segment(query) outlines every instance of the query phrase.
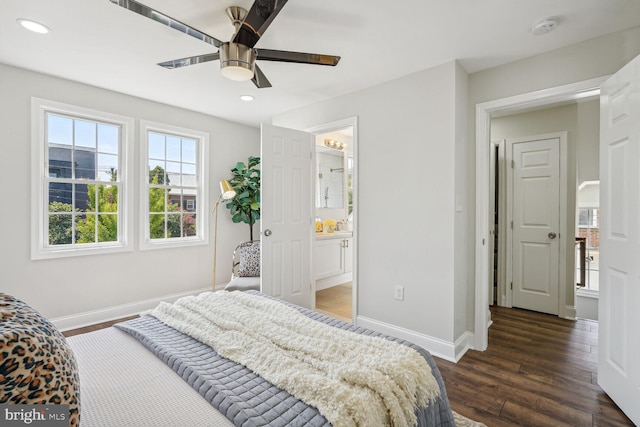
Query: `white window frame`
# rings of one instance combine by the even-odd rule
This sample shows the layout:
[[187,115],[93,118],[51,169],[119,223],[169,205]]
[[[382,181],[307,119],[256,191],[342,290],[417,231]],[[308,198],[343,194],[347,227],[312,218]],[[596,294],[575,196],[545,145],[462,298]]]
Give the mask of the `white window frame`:
[[[209,172],[209,137],[208,133],[145,120],[140,120],[139,138],[140,142],[140,161],[139,165],[140,171],[139,177],[140,181],[139,189],[140,193],[140,250],[147,250],[202,245],[207,245],[209,241],[209,220],[208,216],[209,208],[208,192]],[[180,137],[192,138],[198,141],[197,165],[198,185],[196,199],[196,236],[155,239],[150,239],[149,220],[149,198],[148,183],[149,179],[148,160],[148,132],[174,135]]]
[[[32,143],[31,186],[31,259],[35,260],[100,254],[118,252],[133,251],[132,237],[133,193],[129,189],[129,179],[133,176],[132,169],[134,130],[135,122],[133,118],[49,100],[31,97],[31,133]],[[109,123],[120,126],[122,130],[119,151],[119,202],[118,206],[119,240],[115,242],[102,242],[55,246],[50,246],[48,232],[48,193],[45,187],[48,176],[47,154],[48,150],[46,120],[47,113],[71,116],[76,118]]]

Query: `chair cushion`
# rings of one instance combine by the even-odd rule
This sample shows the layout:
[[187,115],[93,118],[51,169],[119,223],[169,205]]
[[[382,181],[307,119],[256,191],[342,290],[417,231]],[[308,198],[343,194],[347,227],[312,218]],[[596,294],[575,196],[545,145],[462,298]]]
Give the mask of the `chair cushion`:
[[260,291],[260,277],[238,277],[229,282],[225,287],[224,290],[229,291],[238,291],[255,290]]
[[79,426],[80,414],[80,391],[78,369],[74,354],[64,337],[54,325],[27,304],[7,294],[0,293],[0,389],[4,390],[0,397],[0,404],[58,404],[69,405],[69,426]]
[[247,242],[246,244],[242,244],[239,248],[239,263],[237,275],[240,277],[260,277],[260,244],[259,240],[254,242]]

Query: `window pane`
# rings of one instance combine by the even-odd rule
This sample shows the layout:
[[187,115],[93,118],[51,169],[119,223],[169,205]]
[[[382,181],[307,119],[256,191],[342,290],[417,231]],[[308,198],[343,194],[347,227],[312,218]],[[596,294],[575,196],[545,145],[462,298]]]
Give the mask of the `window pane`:
[[95,153],[90,151],[80,150],[75,150],[75,179],[95,179],[95,174],[96,170],[95,163]]
[[72,145],[73,131],[73,120],[69,118],[48,114],[47,117],[48,144],[62,144],[70,146]]
[[167,214],[168,222],[167,230],[168,234],[168,237],[181,237],[181,214]]
[[185,236],[193,236],[197,235],[196,222],[196,213],[185,213],[183,217],[183,228]]
[[48,238],[49,245],[57,245],[72,244],[72,214],[51,214],[49,217],[49,240]]
[[164,214],[152,214],[149,216],[150,236],[151,239],[157,239],[165,237],[165,218]]
[[[95,200],[95,185],[79,184],[74,184],[75,192],[75,205],[76,211],[84,212],[90,210],[94,212],[95,208],[92,204],[91,199],[92,196]],[[91,196],[90,197],[89,192],[92,192]]]
[[96,214],[81,214],[76,216],[76,242],[80,244],[93,243],[95,242],[96,218]]
[[118,213],[118,186],[114,185],[98,185],[98,211],[101,213],[109,212],[112,213]]
[[52,182],[49,185],[49,211],[59,211],[67,208],[56,207],[52,208],[51,205],[54,204],[64,204],[68,205],[68,211],[71,212],[73,184],[62,183]]
[[117,241],[118,230],[117,226],[118,216],[117,214],[98,214],[98,242],[108,242]]
[[[126,246],[119,225],[119,212],[123,207],[120,199],[124,183],[117,181],[118,166],[127,162],[120,150],[125,148],[122,139],[130,119],[121,119],[112,115],[99,119],[83,117],[81,109],[68,105],[64,114],[47,111],[47,106],[40,102],[39,109],[44,114],[46,139],[40,141],[46,151],[39,151],[38,163],[45,166],[45,184],[37,208],[44,209],[46,234],[37,239],[38,252],[33,259],[67,256],[67,251],[55,248],[51,245],[66,245],[73,249],[80,247],[91,250],[109,246],[109,251]],[[99,245],[100,242],[117,242],[119,245]],[[68,251],[71,257],[82,252]]]
[[56,178],[72,178],[72,155],[73,151],[71,149],[51,147],[49,149],[49,177]]
[[182,185],[186,187],[197,187],[196,166],[189,164],[182,164]]
[[167,184],[178,186],[182,185],[181,183],[181,179],[180,175],[181,171],[180,163],[172,162],[166,162],[166,173],[169,178]]
[[165,194],[165,190],[162,188],[149,188],[149,212],[166,212],[165,200],[166,200]]
[[113,181],[117,178],[118,160],[118,155],[102,154],[98,154],[98,174],[97,179],[101,181]]
[[182,161],[196,164],[196,146],[197,142],[192,139],[186,139],[182,138]]
[[168,190],[168,199],[167,212],[179,212],[182,205],[182,201],[180,191],[179,189]]
[[82,120],[75,120],[75,135],[74,135],[76,147],[84,147],[93,149],[95,152],[96,146],[96,123]]
[[165,159],[165,153],[164,136],[160,134],[149,132],[148,141],[149,158],[158,159]]
[[584,226],[586,227],[589,223],[588,216],[589,218],[589,209],[581,208],[580,207],[578,214],[578,225],[580,226]]
[[[198,236],[196,210],[201,191],[197,176],[200,169],[199,160],[201,140],[177,135],[148,132],[148,154],[149,182],[147,186],[146,193],[149,199],[149,233],[152,239],[173,239],[191,236]],[[163,136],[163,158],[159,150],[155,150],[153,146],[159,146]],[[162,194],[159,189],[165,189]]]
[[155,160],[149,160],[149,184],[165,184],[165,175],[164,162]]
[[119,128],[118,126],[103,124],[98,124],[98,151],[105,153],[118,154]]
[[180,138],[173,136],[166,136],[166,159],[173,161],[181,161],[181,155]]

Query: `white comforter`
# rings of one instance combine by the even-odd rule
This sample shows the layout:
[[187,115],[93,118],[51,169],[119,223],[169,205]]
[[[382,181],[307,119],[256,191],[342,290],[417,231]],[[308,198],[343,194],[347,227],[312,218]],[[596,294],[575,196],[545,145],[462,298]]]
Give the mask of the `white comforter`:
[[215,293],[204,293],[196,297],[185,297],[172,304],[162,303],[149,314],[170,326],[212,347],[222,356],[244,365],[272,383],[318,409],[334,426],[377,425],[410,426],[416,424],[415,409],[424,407],[439,394],[438,386],[425,359],[416,351],[406,346],[381,338],[352,333],[320,323],[277,301],[244,293],[219,291]]

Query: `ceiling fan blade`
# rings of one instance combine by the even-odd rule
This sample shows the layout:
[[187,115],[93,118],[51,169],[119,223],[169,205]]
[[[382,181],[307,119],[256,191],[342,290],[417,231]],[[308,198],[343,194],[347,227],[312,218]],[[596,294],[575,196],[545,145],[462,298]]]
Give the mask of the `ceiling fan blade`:
[[272,87],[271,83],[269,81],[261,70],[257,65],[254,65],[254,76],[252,80],[253,82],[257,88],[265,88]]
[[337,56],[318,54],[295,52],[266,49],[256,49],[256,58],[262,60],[311,64],[333,66],[337,65],[341,58]]
[[207,54],[189,57],[157,63],[162,67],[170,69],[178,68],[191,65],[217,60],[219,60],[219,53],[214,53],[210,54]]
[[192,27],[140,3],[134,0],[110,0],[111,2],[129,10],[167,26],[178,31],[217,47],[221,46],[222,42],[215,38]]
[[255,0],[244,21],[236,33],[233,39],[234,43],[242,44],[248,47],[254,47],[260,38],[275,18],[287,1],[288,0]]

